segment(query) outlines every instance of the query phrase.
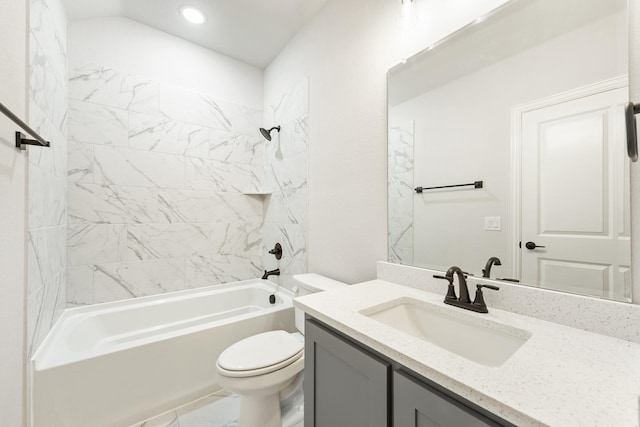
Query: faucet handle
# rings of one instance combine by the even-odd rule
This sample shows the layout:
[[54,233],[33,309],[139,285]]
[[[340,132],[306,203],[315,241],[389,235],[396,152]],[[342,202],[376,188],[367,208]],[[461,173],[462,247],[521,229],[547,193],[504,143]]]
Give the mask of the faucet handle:
[[499,290],[499,287],[493,285],[483,284],[477,284],[477,290],[481,290],[481,288],[485,288],[493,290]]
[[445,297],[445,301],[450,300],[457,300],[457,297],[455,293],[453,276],[452,276],[433,275],[434,278],[447,280],[448,282],[448,288],[447,293]]
[[489,313],[485,302],[483,296],[482,288],[485,288],[493,290],[499,290],[499,287],[492,285],[481,284],[477,284],[476,287],[477,287],[474,302],[473,300],[473,305],[478,307],[477,311],[483,313]]

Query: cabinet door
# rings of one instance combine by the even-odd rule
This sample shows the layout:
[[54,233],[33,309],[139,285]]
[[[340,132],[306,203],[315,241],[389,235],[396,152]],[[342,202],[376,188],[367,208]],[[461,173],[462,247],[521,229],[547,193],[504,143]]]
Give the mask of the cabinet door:
[[305,410],[305,427],[389,427],[389,392],[390,364],[371,355],[311,321],[307,320],[305,326],[305,373],[304,388]]
[[499,424],[432,387],[426,384],[408,376],[401,372],[395,371],[393,377],[394,394],[393,399],[394,427],[476,427],[499,426]]

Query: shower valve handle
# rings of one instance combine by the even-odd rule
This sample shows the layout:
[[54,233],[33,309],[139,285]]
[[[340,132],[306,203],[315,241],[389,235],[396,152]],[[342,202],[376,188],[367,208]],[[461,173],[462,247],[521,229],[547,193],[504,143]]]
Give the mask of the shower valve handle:
[[270,250],[269,253],[270,254],[275,255],[276,259],[279,260],[282,258],[282,247],[280,243],[276,243],[274,249]]

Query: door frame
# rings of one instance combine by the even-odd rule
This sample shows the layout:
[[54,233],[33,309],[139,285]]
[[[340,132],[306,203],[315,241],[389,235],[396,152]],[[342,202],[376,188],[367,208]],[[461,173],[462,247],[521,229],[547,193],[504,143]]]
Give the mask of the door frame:
[[522,179],[521,175],[522,163],[522,121],[525,114],[536,110],[594,95],[611,90],[628,87],[629,83],[628,74],[608,79],[571,90],[549,96],[527,103],[512,107],[511,112],[511,236],[510,253],[513,269],[513,277],[520,278],[521,270],[521,251],[518,245],[522,238],[521,221],[521,202],[522,198],[521,189]]

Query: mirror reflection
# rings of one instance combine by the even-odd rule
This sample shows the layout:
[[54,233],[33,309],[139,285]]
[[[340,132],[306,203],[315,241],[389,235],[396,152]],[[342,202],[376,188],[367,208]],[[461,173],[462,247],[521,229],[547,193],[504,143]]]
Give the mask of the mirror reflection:
[[552,0],[512,1],[389,71],[388,121],[389,125],[389,260],[393,262],[443,270],[454,264],[479,277],[490,267],[490,277],[510,280],[533,286],[624,301],[631,299],[629,161],[625,153],[623,105],[628,100],[627,5],[625,0],[556,1]]

